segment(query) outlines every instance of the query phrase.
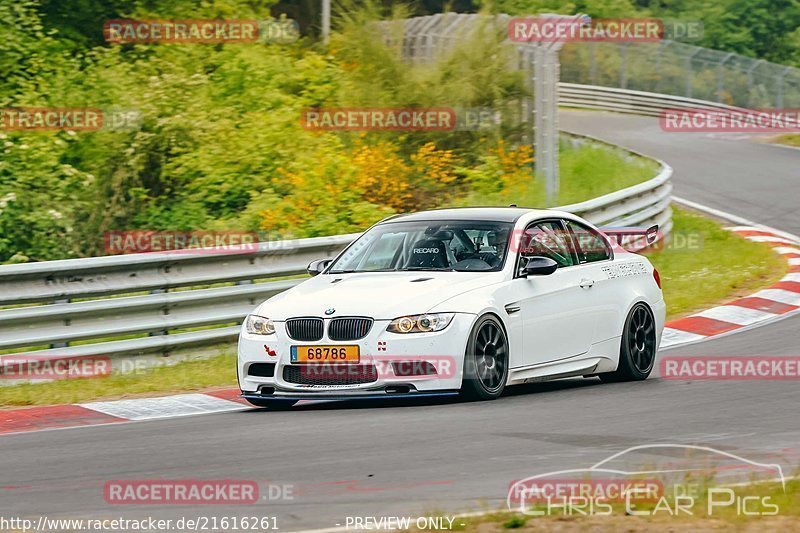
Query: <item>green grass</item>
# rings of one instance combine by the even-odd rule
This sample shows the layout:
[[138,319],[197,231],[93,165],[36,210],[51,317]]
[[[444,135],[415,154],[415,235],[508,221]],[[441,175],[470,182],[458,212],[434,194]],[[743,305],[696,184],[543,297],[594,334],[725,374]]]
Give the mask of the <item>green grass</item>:
[[523,515],[514,515],[504,522],[503,521],[502,527],[505,529],[515,529],[523,527],[527,523],[527,518]]
[[[584,201],[647,181],[655,176],[660,166],[655,161],[631,154],[623,150],[590,141],[576,145],[569,142],[562,142],[559,154],[560,188],[557,200],[550,205],[566,205]],[[524,183],[515,184],[505,191],[488,194],[471,193],[455,202],[458,206],[475,205],[496,205],[505,206],[513,203],[525,207],[543,207],[548,205],[546,200],[544,179],[539,176]]]
[[771,141],[780,144],[788,145],[789,146],[800,147],[800,134],[784,134],[771,139]]
[[573,148],[563,142],[559,160],[560,174],[560,190],[557,205],[566,205],[583,201],[616,191],[648,180],[654,177],[660,167],[655,161],[637,156],[621,150],[590,142]]
[[[748,241],[726,230],[717,222],[695,213],[675,207],[673,217],[674,226],[673,235],[676,245],[664,247],[661,251],[654,251],[646,254],[660,273],[667,310],[668,319],[693,313],[738,296],[745,296],[781,278],[787,271],[787,263],[766,244]],[[696,246],[683,246],[676,241],[699,237]]]
[[[692,212],[676,208],[673,215],[675,237],[696,235],[702,237],[698,248],[666,247],[660,251],[647,254],[660,273],[667,306],[668,318],[675,318],[754,291],[782,277],[787,269],[785,261],[764,244],[751,242],[723,229],[719,223]],[[46,383],[0,387],[0,407],[84,402],[92,400],[193,391],[214,387],[236,387],[235,364],[235,347],[227,346],[225,352],[208,359],[189,361],[142,371],[137,374],[115,375],[105,378],[63,380]]]
[[224,352],[206,359],[184,361],[171,365],[159,366],[127,374],[116,374],[106,377],[71,379],[60,380],[43,383],[31,383],[8,386],[0,386],[0,407],[75,403],[107,399],[123,399],[127,397],[157,395],[169,392],[190,392],[216,387],[236,388],[236,359],[235,348],[228,347]]

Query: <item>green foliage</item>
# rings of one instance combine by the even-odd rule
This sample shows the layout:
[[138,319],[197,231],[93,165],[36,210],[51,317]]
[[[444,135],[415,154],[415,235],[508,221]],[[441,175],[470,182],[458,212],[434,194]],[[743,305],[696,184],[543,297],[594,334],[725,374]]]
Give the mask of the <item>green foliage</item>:
[[76,238],[74,223],[77,214],[84,210],[87,202],[83,193],[92,183],[94,179],[92,175],[61,161],[60,154],[74,142],[67,133],[55,136],[31,135],[21,138],[0,133],[0,249],[0,256],[4,261],[21,262],[38,258],[65,258],[75,256],[74,249]]
[[[569,205],[631,186],[653,177],[657,171],[657,166],[653,161],[633,156],[621,150],[614,150],[591,142],[574,145],[568,142],[562,142],[559,155],[560,181],[559,197],[555,200],[554,205]],[[544,183],[541,179],[531,179],[523,173],[508,174],[503,171],[503,166],[497,155],[492,154],[482,157],[481,163],[466,171],[471,184],[471,192],[455,201],[455,205],[508,205],[512,203],[529,207],[554,207],[547,205]]]
[[523,527],[527,521],[527,517],[520,515],[513,515],[509,519],[502,523],[502,527],[505,529],[515,529]]
[[[266,230],[299,237],[354,231],[400,209],[432,206],[444,200],[443,184],[460,191],[453,169],[456,160],[468,167],[511,131],[397,134],[377,131],[366,138],[350,132],[316,132],[300,127],[302,109],[327,106],[502,106],[523,93],[520,76],[506,70],[501,29],[484,27],[457,52],[428,67],[412,68],[368,29],[376,8],[355,9],[342,19],[328,54],[305,40],[289,45],[242,44],[167,44],[98,45],[95,32],[103,17],[160,18],[268,18],[270,6],[235,0],[217,0],[199,5],[181,0],[155,3],[142,0],[82,0],[77,9],[96,9],[96,14],[82,18],[54,2],[26,3],[0,9],[6,39],[3,44],[10,60],[0,59],[5,81],[0,100],[20,106],[83,107],[138,110],[143,118],[140,128],[130,131],[67,132],[6,132],[0,165],[0,198],[7,198],[0,214],[0,262],[50,259],[103,254],[103,233],[112,230]],[[395,190],[371,183],[370,170],[393,182],[392,167],[403,172],[401,187]]]
[[41,103],[39,94],[41,90],[40,79],[53,74],[52,60],[58,57],[58,44],[52,37],[53,32],[45,29],[39,15],[35,10],[36,4],[30,0],[16,2],[0,1],[0,107],[17,104],[20,100],[29,99],[38,100],[27,104]]
[[[0,16],[16,20],[23,15],[29,19],[25,24],[1,26],[4,32],[10,27],[16,39],[5,39],[5,48],[30,61],[1,63],[7,82],[0,99],[21,106],[121,108],[138,110],[144,118],[141,128],[135,131],[63,132],[4,132],[0,144],[0,198],[11,198],[0,212],[0,262],[19,259],[42,260],[102,253],[102,234],[113,229],[258,229],[258,219],[252,216],[252,204],[264,205],[274,192],[270,182],[279,167],[313,162],[317,148],[331,140],[299,128],[300,109],[326,101],[338,91],[341,75],[333,58],[311,51],[303,43],[287,46],[252,44],[209,45],[185,44],[132,45],[89,48],[80,54],[50,45],[35,10],[19,10],[10,14],[0,10]],[[196,18],[231,15],[237,10],[235,2],[215,2],[215,8],[191,15]],[[51,55],[36,61],[35,41],[43,39]],[[175,2],[177,15],[188,16],[185,3]]]
[[669,20],[700,21],[704,27],[704,37],[699,41],[690,43],[699,46],[732,52],[769,61],[800,66],[800,1],[796,0],[567,0],[493,0],[490,4],[494,12],[518,15],[546,13],[574,14],[583,13],[595,18],[626,17],[655,17]]
[[491,4],[494,11],[511,14],[536,14],[545,13],[574,14],[581,13],[596,18],[602,18],[632,16],[639,10],[631,0],[577,0],[573,1],[557,0],[493,0]]
[[[518,111],[518,99],[528,93],[522,73],[509,67],[517,62],[514,49],[505,45],[507,28],[494,25],[488,17],[469,34],[462,34],[457,46],[449,52],[440,49],[432,50],[430,62],[410,65],[402,59],[400,47],[382,44],[385,31],[398,42],[403,26],[397,23],[388,30],[374,26],[370,21],[382,16],[397,20],[408,15],[407,10],[398,8],[387,13],[369,3],[364,10],[352,10],[340,16],[338,21],[341,31],[332,37],[331,48],[347,70],[342,98],[337,104],[347,106],[367,106],[481,108],[491,108],[502,113],[502,129],[477,132],[418,132],[404,139],[403,148],[406,154],[412,153],[427,142],[435,141],[438,147],[455,151],[471,163],[477,161],[476,155],[503,137],[519,143],[519,128],[511,119]],[[394,134],[388,133],[375,137],[388,138]]]
[[[0,2],[0,105],[133,109],[141,112],[142,125],[133,131],[63,132],[3,131],[0,141],[0,262],[53,259],[103,254],[103,232],[130,229],[181,230],[265,230],[295,237],[354,231],[393,212],[450,204],[485,203],[543,205],[542,183],[531,175],[533,154],[523,152],[522,124],[513,120],[528,89],[521,73],[507,67],[516,60],[512,47],[503,46],[506,29],[485,21],[448,53],[438,50],[428,63],[408,65],[397,47],[383,44],[383,30],[370,22],[376,18],[391,19],[434,10],[431,3],[403,7],[352,0],[336,8],[336,29],[327,50],[307,38],[292,44],[143,44],[109,45],[101,40],[102,23],[109,18],[268,18],[273,2],[255,3],[248,0],[215,0],[199,3],[187,0],[79,0],[68,5],[54,0]],[[775,27],[776,10],[767,9],[766,0],[724,0],[725,11],[713,2],[606,0],[601,1],[499,0],[490,9],[520,13],[535,11],[584,12],[596,17],[662,14],[718,17],[706,23],[707,38],[746,48],[753,39],[770,40],[763,53],[787,53],[795,39],[787,36],[797,6],[794,0],[779,0],[786,22]],[[304,108],[358,106],[488,108],[501,113],[501,126],[481,131],[391,133],[320,132],[303,129],[299,119]],[[562,205],[649,177],[651,166],[590,146],[562,154]],[[713,80],[697,79],[698,85],[713,86]],[[739,28],[732,12],[749,25]]]
[[777,142],[777,143],[795,147],[800,147],[800,134],[784,134],[773,138],[773,142]]

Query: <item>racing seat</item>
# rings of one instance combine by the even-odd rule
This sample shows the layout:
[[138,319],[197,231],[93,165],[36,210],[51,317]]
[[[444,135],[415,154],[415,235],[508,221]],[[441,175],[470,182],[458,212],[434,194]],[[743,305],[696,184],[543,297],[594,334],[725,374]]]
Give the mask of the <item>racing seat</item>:
[[423,239],[415,242],[412,247],[410,258],[406,267],[409,268],[449,268],[449,263],[447,257],[447,251],[443,241],[434,239]]

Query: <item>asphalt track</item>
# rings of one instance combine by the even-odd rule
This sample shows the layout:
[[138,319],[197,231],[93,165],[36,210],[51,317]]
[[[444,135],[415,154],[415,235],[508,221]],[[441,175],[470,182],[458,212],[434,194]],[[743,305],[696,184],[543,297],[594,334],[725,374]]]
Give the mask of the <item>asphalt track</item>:
[[[280,413],[256,410],[115,425],[11,435],[0,438],[0,515],[99,518],[131,517],[276,516],[282,531],[336,527],[348,516],[418,515],[435,511],[461,511],[503,506],[510,481],[554,470],[586,467],[629,446],[651,443],[699,444],[725,450],[748,457],[769,456],[786,466],[796,466],[800,441],[800,387],[793,381],[690,382],[654,379],[645,382],[609,385],[595,380],[570,380],[512,388],[500,401],[467,404],[456,400],[315,404]],[[740,139],[660,132],[654,119],[568,111],[560,117],[563,129],[595,135],[663,159],[674,167],[675,194],[790,232],[799,233],[800,151]],[[103,499],[103,484],[110,480],[144,478],[175,479],[242,479],[294,486],[294,498],[245,506],[110,506]],[[669,355],[797,355],[800,315],[756,329],[669,351]]]

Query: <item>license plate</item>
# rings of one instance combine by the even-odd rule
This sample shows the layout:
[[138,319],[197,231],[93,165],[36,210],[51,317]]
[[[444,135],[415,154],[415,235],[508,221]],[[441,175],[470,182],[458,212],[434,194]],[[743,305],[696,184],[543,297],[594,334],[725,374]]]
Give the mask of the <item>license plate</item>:
[[290,354],[292,363],[306,364],[307,363],[358,363],[360,359],[359,350],[359,346],[355,345],[348,345],[346,346],[338,345],[336,346],[292,346]]

